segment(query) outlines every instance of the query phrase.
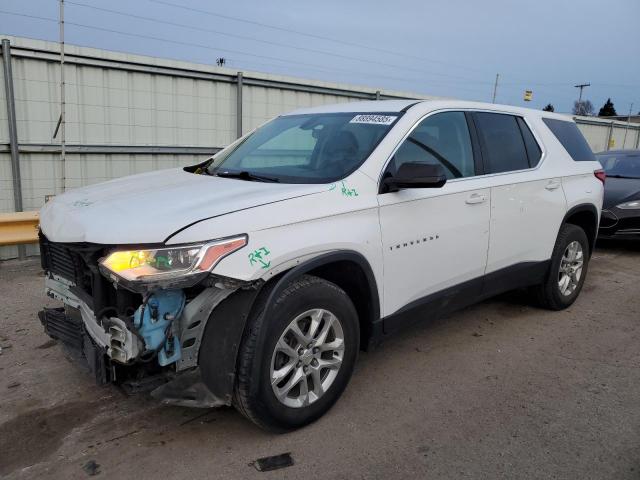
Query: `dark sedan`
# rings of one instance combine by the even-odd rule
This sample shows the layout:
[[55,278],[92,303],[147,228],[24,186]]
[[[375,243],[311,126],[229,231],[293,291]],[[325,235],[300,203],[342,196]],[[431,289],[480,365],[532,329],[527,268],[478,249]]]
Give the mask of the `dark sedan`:
[[640,150],[615,150],[596,154],[597,159],[602,165],[606,173],[606,178],[603,207],[600,224],[599,238],[632,239],[640,240]]

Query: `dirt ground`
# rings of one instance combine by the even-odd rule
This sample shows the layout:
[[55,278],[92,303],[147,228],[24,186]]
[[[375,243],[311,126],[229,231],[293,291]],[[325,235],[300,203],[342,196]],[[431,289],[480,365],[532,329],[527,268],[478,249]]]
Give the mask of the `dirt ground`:
[[[474,306],[435,323],[420,325],[395,336],[372,353],[362,353],[353,378],[343,397],[324,418],[309,427],[283,436],[264,433],[232,409],[198,410],[161,406],[145,396],[128,397],[115,387],[96,387],[88,375],[65,358],[62,348],[44,334],[35,313],[45,304],[54,304],[43,295],[43,280],[36,263],[0,263],[0,478],[87,478],[92,473],[104,478],[226,478],[367,478],[489,478],[640,479],[640,246],[604,245],[594,255],[585,289],[575,305],[563,312],[548,312],[528,306],[521,294],[511,294]],[[272,472],[259,472],[251,465],[257,458],[290,452],[295,465]]]

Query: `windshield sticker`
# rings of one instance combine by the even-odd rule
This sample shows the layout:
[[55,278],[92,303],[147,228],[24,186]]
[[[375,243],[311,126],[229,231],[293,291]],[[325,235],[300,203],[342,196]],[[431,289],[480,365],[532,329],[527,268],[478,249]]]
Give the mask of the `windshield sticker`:
[[270,251],[265,247],[262,247],[255,250],[248,255],[249,262],[252,267],[255,264],[259,264],[263,269],[267,269],[270,265],[270,261],[266,261],[266,257],[270,255]]
[[381,115],[375,114],[361,114],[355,116],[349,123],[369,124],[390,125],[399,117],[395,116]]

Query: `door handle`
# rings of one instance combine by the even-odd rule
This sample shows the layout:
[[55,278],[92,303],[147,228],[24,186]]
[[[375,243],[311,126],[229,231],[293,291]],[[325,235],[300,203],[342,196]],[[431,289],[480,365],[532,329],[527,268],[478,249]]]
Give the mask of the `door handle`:
[[475,193],[471,195],[466,199],[466,203],[470,205],[473,204],[477,204],[484,203],[486,200],[486,196],[481,194]]
[[550,180],[544,188],[550,191],[554,190],[560,187],[561,184],[560,181],[556,180]]

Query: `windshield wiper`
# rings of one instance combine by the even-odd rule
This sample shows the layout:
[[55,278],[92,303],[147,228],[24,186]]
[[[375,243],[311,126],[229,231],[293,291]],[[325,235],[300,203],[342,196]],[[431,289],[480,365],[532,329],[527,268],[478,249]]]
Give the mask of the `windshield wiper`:
[[277,178],[273,177],[254,174],[248,171],[217,171],[216,176],[227,178],[235,178],[243,180],[252,181],[257,181],[278,183],[281,181]]

